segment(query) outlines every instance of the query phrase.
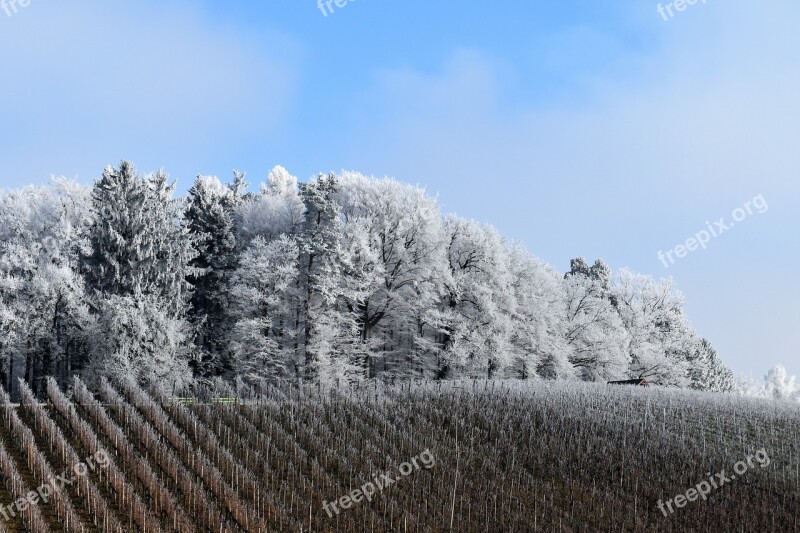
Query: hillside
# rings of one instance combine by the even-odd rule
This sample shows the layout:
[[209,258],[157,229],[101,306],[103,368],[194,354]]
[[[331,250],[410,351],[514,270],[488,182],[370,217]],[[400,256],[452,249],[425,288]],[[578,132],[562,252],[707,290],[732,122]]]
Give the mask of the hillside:
[[[95,463],[57,498],[29,507],[24,519],[32,531],[66,528],[71,531],[132,530],[199,531],[641,531],[791,531],[799,529],[800,409],[794,404],[654,388],[649,389],[566,382],[504,382],[474,381],[395,386],[366,385],[355,391],[281,388],[233,392],[224,385],[177,401],[145,393],[134,386],[108,386],[92,396],[78,380],[70,401],[50,381],[47,404],[38,404],[23,386],[23,406],[5,405],[0,443],[8,455],[0,454],[4,474],[15,468],[21,481],[16,487],[5,474],[4,502],[11,502],[47,479],[47,469],[58,474],[91,457]],[[705,498],[662,512],[657,506],[718,475],[728,478],[717,490],[709,485]],[[22,531],[19,518],[4,522],[10,531]],[[396,482],[381,489],[388,477]],[[349,495],[361,501],[341,500]]]

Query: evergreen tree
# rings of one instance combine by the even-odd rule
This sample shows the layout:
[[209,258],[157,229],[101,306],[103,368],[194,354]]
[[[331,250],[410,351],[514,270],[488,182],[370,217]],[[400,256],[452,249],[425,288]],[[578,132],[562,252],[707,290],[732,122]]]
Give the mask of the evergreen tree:
[[565,276],[565,278],[578,275],[585,276],[590,276],[590,269],[586,261],[583,257],[578,257],[570,260],[570,270]]
[[195,255],[194,244],[184,223],[180,203],[172,198],[174,186],[167,183],[167,176],[162,172],[143,178],[138,176],[132,163],[123,160],[118,169],[108,167],[92,191],[94,218],[90,231],[91,254],[86,258],[89,282],[100,294],[138,297],[145,295],[157,296],[176,317],[184,314],[190,287],[186,280],[190,263]]
[[117,170],[109,166],[92,191],[94,219],[89,232],[91,252],[86,258],[87,277],[96,292],[93,305],[96,324],[92,343],[91,380],[104,373],[119,378],[133,377],[141,381],[156,379],[177,382],[186,379],[189,351],[185,342],[190,336],[186,315],[190,286],[186,280],[191,271],[190,263],[195,256],[194,243],[184,222],[182,205],[171,197],[175,186],[169,185],[163,172],[143,178],[139,177],[131,163],[123,161]]
[[123,161],[118,169],[107,167],[101,179],[96,182],[92,192],[94,220],[90,233],[91,255],[86,258],[89,284],[99,293],[126,296],[141,294],[149,284],[147,280],[155,274],[150,270],[156,266],[151,240],[152,236],[147,218],[149,194],[147,184],[137,176],[133,163]]
[[337,335],[335,319],[331,316],[335,311],[339,293],[339,269],[338,264],[340,209],[335,197],[339,187],[337,177],[332,173],[326,176],[320,175],[314,180],[300,185],[300,192],[305,208],[305,215],[299,242],[300,277],[304,295],[301,316],[302,329],[303,377],[307,380],[320,380],[325,381],[342,377],[344,354],[337,352],[335,339]]
[[597,283],[603,292],[603,294],[607,296],[611,288],[611,270],[605,262],[601,259],[597,259],[590,269],[589,272],[589,277]]
[[690,365],[689,371],[690,387],[695,389],[716,392],[732,392],[736,387],[735,378],[732,371],[723,364],[716,351],[707,339],[700,339],[693,347],[687,359]]
[[186,216],[188,228],[196,243],[198,255],[190,262],[192,269],[187,280],[193,287],[189,316],[196,331],[195,343],[199,352],[191,364],[197,377],[208,378],[221,375],[232,370],[230,363],[225,356],[230,319],[227,312],[228,304],[228,281],[237,261],[237,244],[235,222],[235,209],[245,186],[243,175],[237,172],[232,183],[227,189],[215,178],[199,176],[190,190]]

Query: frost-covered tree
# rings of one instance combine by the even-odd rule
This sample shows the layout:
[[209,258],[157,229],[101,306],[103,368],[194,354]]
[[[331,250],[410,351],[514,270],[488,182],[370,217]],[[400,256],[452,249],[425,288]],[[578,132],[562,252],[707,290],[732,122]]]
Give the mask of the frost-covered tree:
[[684,386],[688,384],[688,354],[692,348],[693,334],[685,319],[683,311],[684,301],[682,295],[673,289],[673,282],[669,279],[656,282],[652,278],[623,269],[619,274],[613,291],[622,322],[629,336],[628,353],[630,358],[629,377],[646,378],[663,385]]
[[586,277],[590,277],[590,268],[584,257],[578,257],[570,260],[570,271],[565,275],[565,279],[567,277],[579,275]]
[[765,389],[767,394],[773,398],[778,399],[783,399],[795,401],[800,401],[800,386],[797,384],[795,376],[790,376],[784,366],[777,365],[771,369],[765,377],[766,386]]
[[297,277],[298,246],[293,237],[284,236],[269,243],[261,237],[256,237],[242,255],[238,267],[232,276],[230,288],[230,301],[233,316],[237,318],[228,338],[230,352],[234,355],[232,367],[236,375],[249,383],[278,380],[291,375],[294,352],[285,341],[285,323],[281,320],[286,306],[291,302],[289,292]]
[[162,172],[142,178],[138,176],[132,163],[123,161],[117,169],[109,166],[95,185],[92,192],[94,219],[90,232],[91,252],[86,259],[89,282],[101,294],[138,297],[144,295],[155,295],[162,299],[174,314],[183,314],[190,286],[186,280],[189,270],[188,265],[195,255],[194,245],[184,221],[180,203],[171,197],[175,186],[167,184],[167,176]]
[[162,171],[144,177],[150,193],[146,211],[151,223],[152,243],[153,273],[150,282],[150,290],[143,293],[158,295],[163,303],[167,306],[167,311],[178,317],[185,317],[191,295],[191,286],[188,281],[189,275],[193,274],[192,262],[197,255],[196,240],[189,230],[185,216],[185,200],[173,198],[176,183],[168,184],[168,176]]
[[563,313],[565,296],[561,277],[555,269],[533,256],[518,244],[509,248],[509,270],[512,278],[511,285],[516,305],[512,317],[513,328],[511,340],[513,352],[513,360],[508,370],[508,375],[515,378],[526,379],[541,377],[552,379],[569,379],[575,377],[574,369],[568,360],[569,347],[566,342],[566,333]]
[[338,177],[332,173],[326,176],[321,174],[315,179],[300,186],[300,192],[305,208],[305,214],[299,239],[299,275],[302,298],[301,322],[302,326],[303,370],[304,378],[309,380],[332,381],[347,378],[346,355],[339,350],[337,340],[338,334],[337,321],[334,316],[340,288],[339,248],[340,230],[340,207],[336,197],[339,187]]
[[447,366],[437,369],[440,377],[449,369],[461,369],[469,375],[491,378],[501,369],[508,368],[513,359],[512,339],[514,326],[513,322],[516,305],[508,247],[494,228],[452,216],[446,216],[443,225],[444,236],[447,243],[446,253],[449,273],[443,280],[445,295],[443,299],[441,327],[442,331],[442,356]]
[[134,379],[141,383],[158,384],[166,390],[182,390],[193,381],[188,365],[189,352],[191,343],[191,332],[184,319],[174,316],[157,296],[145,295],[135,298],[131,296],[107,295],[96,300],[94,316],[88,332],[91,357],[84,374],[84,380],[96,386],[102,376],[117,379]]
[[716,351],[707,339],[700,339],[695,341],[688,358],[689,368],[690,388],[715,392],[733,392],[736,388],[736,382],[732,371],[723,364]]
[[763,383],[749,376],[739,375],[735,377],[735,385],[734,392],[740,395],[749,397],[760,398],[770,398]]
[[89,220],[89,190],[70,181],[57,177],[50,187],[29,187],[0,195],[0,351],[3,355],[0,375],[10,391],[15,392],[16,382],[13,376],[22,374],[35,390],[42,391],[44,375],[53,375],[63,383],[72,371],[79,370],[85,362],[85,328],[88,317],[84,284],[78,268],[79,252],[84,244]]
[[[233,182],[224,187],[216,178],[198,177],[185,200],[173,198],[174,189],[163,172],[141,178],[131,163],[125,162],[107,169],[91,189],[61,180],[48,187],[0,193],[0,379],[13,387],[21,374],[36,386],[47,373],[63,381],[78,372],[90,380],[103,376],[159,383],[169,389],[182,386],[193,377],[186,362],[194,361],[194,375],[206,380],[219,376],[253,384],[290,378],[332,384],[374,379],[487,377],[604,380],[623,376],[646,377],[661,384],[724,391],[732,387],[730,373],[708,342],[698,338],[685,319],[682,300],[669,281],[658,281],[624,270],[614,277],[606,263],[573,259],[566,277],[516,244],[506,242],[493,227],[438,212],[437,202],[418,187],[352,173],[323,175],[302,184],[283,167],[274,167],[257,193],[248,193],[244,173],[235,172]],[[787,380],[774,375],[771,391],[788,391]]]
[[630,343],[627,332],[610,296],[610,276],[608,267],[599,259],[591,269],[585,267],[586,264],[582,257],[571,261],[571,270],[564,279],[566,307],[566,339],[570,349],[569,359],[579,376],[585,381],[607,381],[624,377],[629,367],[628,347]]
[[745,396],[768,399],[797,401],[800,402],[800,385],[798,384],[795,376],[790,376],[784,365],[776,365],[764,376],[763,380],[758,380],[751,377],[740,375],[735,377],[735,381],[733,392]]
[[207,378],[220,375],[232,370],[226,356],[226,343],[231,320],[228,314],[228,286],[229,278],[237,262],[237,243],[235,221],[235,211],[241,200],[244,175],[237,173],[232,184],[225,188],[217,178],[198,176],[190,191],[186,215],[189,230],[196,243],[197,255],[190,264],[193,268],[188,279],[192,287],[192,293],[189,317],[196,330],[195,342],[199,352],[192,363],[196,376]]
[[[260,192],[243,194],[235,209],[235,217],[237,232],[237,254],[245,253],[249,246],[258,239],[268,245],[289,236],[299,245],[304,219],[305,207],[299,192],[297,179],[282,167],[276,166],[269,174],[266,182],[260,185]],[[302,377],[304,365],[304,319],[306,295],[305,278],[300,275],[299,251],[295,259],[296,275],[290,286],[283,291],[283,301],[280,306],[271,310],[271,314],[277,325],[272,332],[279,332],[279,338],[273,339],[281,344],[281,349],[287,353],[291,353],[290,362],[292,377]],[[228,306],[228,312],[233,323],[248,318],[237,314],[244,310],[237,306]]]
[[[100,372],[106,369],[111,377],[146,380],[155,377],[177,382],[186,375],[188,352],[185,340],[191,337],[185,316],[190,295],[190,286],[187,280],[191,272],[190,263],[195,256],[194,240],[188,230],[180,201],[171,198],[175,186],[168,184],[166,175],[161,172],[141,178],[131,163],[123,161],[118,168],[108,167],[92,189],[92,201],[94,218],[89,232],[90,252],[86,258],[87,279],[95,291],[93,307],[96,323],[102,327],[96,328],[93,341],[92,366]],[[159,360],[161,369],[145,363]],[[157,340],[165,345],[161,349]]]
[[295,235],[303,228],[305,206],[299,192],[297,178],[288,173],[283,167],[277,166],[270,172],[266,183],[260,184],[260,194],[244,196],[237,209],[237,215],[239,222],[239,240],[242,247],[255,237],[260,236],[269,241],[277,238],[284,234]]
[[[363,264],[357,284],[357,298],[349,298],[345,305],[357,324],[361,341],[371,353],[360,364],[364,377],[371,377],[380,372],[391,372],[403,375],[425,375],[428,367],[427,359],[432,355],[425,337],[433,333],[430,315],[437,299],[437,292],[444,274],[443,248],[441,238],[441,219],[435,201],[426,195],[423,189],[402,184],[392,179],[374,179],[355,173],[344,173],[340,180],[340,191],[337,198],[341,208],[343,230],[349,241],[343,242],[340,249],[355,251]],[[353,250],[351,244],[359,230],[360,250]]]
[[374,292],[374,286],[378,279],[376,275],[380,272],[381,264],[376,251],[371,244],[371,233],[368,220],[349,218],[345,215],[342,222],[338,264],[341,274],[338,300],[333,314],[339,326],[337,330],[338,343],[347,355],[348,364],[356,379],[366,378],[370,370],[369,361],[371,356],[383,347],[371,336],[365,325],[362,307]]

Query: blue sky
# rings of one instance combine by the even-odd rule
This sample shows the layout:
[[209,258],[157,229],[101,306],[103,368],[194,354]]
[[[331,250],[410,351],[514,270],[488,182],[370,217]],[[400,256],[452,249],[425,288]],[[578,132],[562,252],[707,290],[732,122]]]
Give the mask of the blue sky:
[[[800,6],[788,0],[696,3],[665,22],[652,1],[553,1],[457,2],[354,0],[324,17],[315,0],[196,2],[170,0],[123,2],[33,0],[10,16],[0,9],[0,184],[5,187],[47,182],[51,174],[66,175],[89,185],[108,164],[131,158],[143,172],[164,168],[184,191],[197,173],[228,177],[234,167],[247,172],[252,183],[264,180],[270,168],[279,163],[303,179],[322,171],[348,169],[420,184],[439,197],[444,210],[493,224],[563,271],[573,256],[602,257],[615,269],[624,266],[658,277],[672,276],[687,298],[689,318],[736,372],[760,376],[777,362],[800,374],[798,246],[800,139],[800,34],[796,30]],[[657,259],[658,250],[667,251],[760,194],[770,209],[755,214],[667,268]]]

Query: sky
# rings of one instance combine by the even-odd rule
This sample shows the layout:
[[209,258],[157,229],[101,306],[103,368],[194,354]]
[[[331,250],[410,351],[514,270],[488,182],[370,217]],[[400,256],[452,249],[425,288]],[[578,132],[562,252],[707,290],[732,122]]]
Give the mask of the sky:
[[800,210],[800,69],[799,3],[788,0],[700,0],[678,12],[671,2],[593,0],[462,2],[351,0],[320,7],[315,0],[265,1],[139,0],[135,2],[30,0],[25,7],[7,0],[0,6],[0,188],[47,183],[52,175],[65,175],[89,186],[107,165],[131,159],[143,173],[163,168],[185,192],[197,174],[231,177],[233,169],[245,171],[255,188],[278,163],[303,180],[320,172],[352,170],[420,185],[438,197],[443,210],[490,224],[560,270],[567,270],[571,257],[602,258],[614,269],[625,267],[659,278],[672,277],[686,298],[688,318],[735,372],[759,378],[777,363],[800,375],[800,282],[797,274]]

